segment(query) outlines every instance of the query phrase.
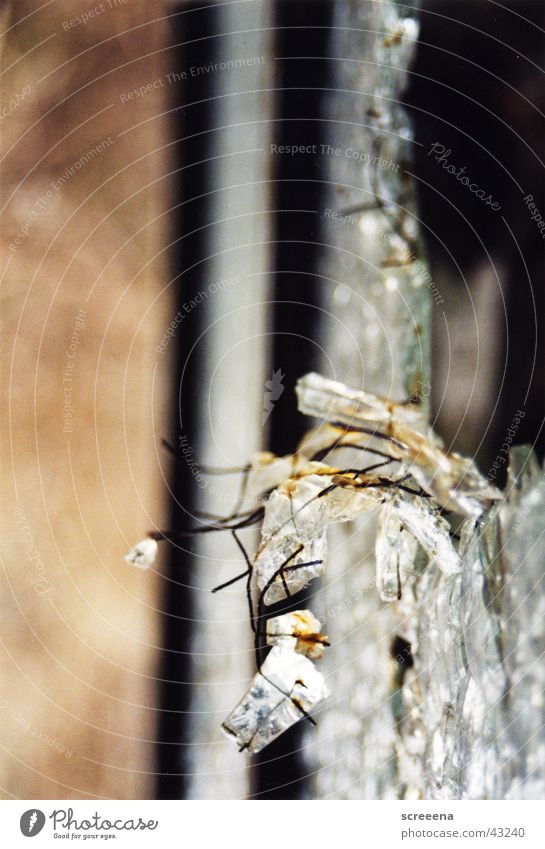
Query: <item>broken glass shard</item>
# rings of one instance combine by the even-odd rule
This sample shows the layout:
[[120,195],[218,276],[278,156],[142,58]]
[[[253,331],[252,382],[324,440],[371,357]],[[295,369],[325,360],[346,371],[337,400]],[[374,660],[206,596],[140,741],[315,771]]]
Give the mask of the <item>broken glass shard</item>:
[[402,525],[420,544],[430,558],[435,561],[444,574],[451,574],[459,571],[461,567],[460,558],[452,542],[449,525],[436,509],[430,506],[422,499],[416,496],[407,496],[403,493],[403,497],[397,496],[391,502],[392,513],[397,517]]
[[327,637],[321,634],[321,622],[308,610],[297,610],[267,620],[266,625],[267,645],[282,644],[311,659],[318,659],[323,655],[324,649],[327,644]]
[[134,545],[125,556],[125,560],[138,568],[145,570],[150,568],[153,564],[156,558],[158,546],[155,540],[148,537]]
[[302,589],[312,580],[322,573],[327,550],[326,530],[329,523],[350,521],[363,510],[376,506],[391,495],[376,488],[351,489],[355,482],[353,478],[312,475],[300,480],[289,480],[272,492],[266,504],[260,545],[254,560],[254,570],[259,589],[265,590],[264,603],[269,604],[277,602]]
[[376,563],[376,585],[382,600],[389,602],[401,598],[403,579],[412,568],[417,548],[417,542],[414,536],[405,530],[399,516],[395,510],[392,503],[386,503],[381,508],[378,515],[378,523],[375,547]]
[[271,649],[259,671],[254,677],[247,693],[222,726],[224,730],[237,744],[241,750],[257,753],[297,722],[306,716],[316,705],[330,695],[322,676],[311,661],[285,644],[275,644]]

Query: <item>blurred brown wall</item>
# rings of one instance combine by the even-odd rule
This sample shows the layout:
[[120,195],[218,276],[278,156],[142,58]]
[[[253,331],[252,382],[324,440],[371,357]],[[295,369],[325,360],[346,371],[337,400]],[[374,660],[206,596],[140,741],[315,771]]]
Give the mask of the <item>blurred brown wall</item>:
[[[156,439],[165,433],[168,361],[154,352],[170,319],[164,249],[168,194],[165,109],[164,86],[122,103],[120,95],[163,77],[167,35],[162,2],[40,2],[5,2],[2,13],[2,179],[2,479],[3,501],[1,618],[0,785],[3,798],[149,798],[153,793],[157,647],[159,639],[156,584],[153,574],[131,569],[122,555],[148,528],[163,521],[165,490],[158,468]],[[103,7],[86,21],[66,25],[80,14]]]

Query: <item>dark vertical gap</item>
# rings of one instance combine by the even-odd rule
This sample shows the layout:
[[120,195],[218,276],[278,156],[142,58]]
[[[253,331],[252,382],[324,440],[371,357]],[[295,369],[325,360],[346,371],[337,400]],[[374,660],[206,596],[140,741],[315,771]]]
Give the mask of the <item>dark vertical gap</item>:
[[[329,2],[308,2],[304,0],[280,0],[276,6],[277,58],[278,117],[275,145],[309,145],[311,150],[294,155],[275,153],[273,163],[276,182],[275,207],[278,211],[275,218],[274,302],[272,357],[273,369],[282,371],[284,390],[271,415],[270,450],[279,455],[290,453],[306,427],[303,417],[297,411],[294,388],[297,379],[306,372],[316,368],[320,360],[317,335],[321,282],[313,275],[317,270],[317,247],[312,243],[320,238],[320,211],[323,206],[323,188],[318,181],[324,176],[320,146],[324,141],[321,106],[328,79],[326,56],[333,4]],[[281,799],[308,798],[304,761],[301,756],[302,728],[300,722],[265,749],[256,759],[257,769],[253,770],[253,795],[258,798]],[[270,614],[305,606],[305,593],[298,593],[289,606],[284,603],[267,608]],[[282,61],[281,57],[318,57]]]
[[[175,293],[173,316],[204,287],[207,229],[199,230],[209,219],[208,201],[202,197],[209,185],[209,173],[205,164],[193,164],[207,160],[211,117],[208,76],[188,76],[188,80],[179,79],[171,88],[171,107],[177,107],[174,130],[176,142],[173,148],[172,161],[179,170],[174,178],[172,226],[171,278]],[[188,539],[181,547],[169,546],[170,553],[162,593],[163,650],[161,658],[158,735],[158,774],[156,792],[159,799],[182,799],[187,797],[189,788],[187,746],[190,742],[190,718],[193,669],[190,654],[194,608],[192,592],[192,540]],[[173,443],[180,447],[181,438],[185,436],[188,445],[195,445],[198,437],[198,400],[202,391],[196,358],[189,359],[189,351],[203,328],[204,311],[194,310],[184,315],[184,319],[171,343],[175,347],[174,400],[171,429]],[[200,40],[214,33],[215,10],[200,3],[184,5],[185,14],[171,16],[172,42],[181,45],[173,49],[170,73],[179,74],[190,66],[201,64],[210,42]],[[195,525],[193,515],[197,506],[196,490],[188,465],[180,461],[172,471],[171,488],[173,494],[169,527],[178,532]]]

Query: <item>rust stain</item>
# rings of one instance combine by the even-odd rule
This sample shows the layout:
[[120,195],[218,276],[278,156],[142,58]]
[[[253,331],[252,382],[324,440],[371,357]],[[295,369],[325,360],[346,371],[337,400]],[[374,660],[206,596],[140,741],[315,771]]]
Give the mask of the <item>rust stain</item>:
[[403,31],[400,27],[389,36],[386,37],[383,42],[383,46],[386,47],[398,46],[402,43],[403,35]]

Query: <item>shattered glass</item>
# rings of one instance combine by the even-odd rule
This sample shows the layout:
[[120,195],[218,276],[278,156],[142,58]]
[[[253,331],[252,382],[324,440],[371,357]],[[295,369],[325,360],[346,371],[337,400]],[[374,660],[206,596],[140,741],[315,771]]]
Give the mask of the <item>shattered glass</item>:
[[381,509],[378,516],[377,531],[375,546],[376,568],[376,584],[382,600],[391,601],[401,598],[403,581],[408,571],[412,568],[416,552],[417,544],[415,537],[405,531],[399,517],[394,509],[392,503],[387,503]]
[[[545,791],[543,720],[545,706],[542,659],[545,643],[544,559],[545,555],[545,479],[528,446],[512,451],[510,482],[504,503],[491,509],[480,522],[465,521],[460,544],[461,572],[450,575],[428,572],[413,578],[414,593],[418,600],[418,617],[414,621],[415,667],[408,674],[403,690],[404,718],[398,746],[404,755],[399,764],[413,777],[407,792],[429,798],[495,799],[500,798],[542,798]],[[525,457],[526,471],[522,472],[520,458]],[[414,746],[418,737],[426,745]]]
[[351,521],[360,511],[379,504],[382,497],[376,490],[369,489],[358,492],[347,488],[335,487],[338,476],[322,476],[312,475],[299,480],[289,480],[273,491],[267,500],[261,535],[261,544],[255,556],[254,564],[258,587],[263,590],[284,562],[290,559],[285,571],[277,575],[265,594],[265,604],[271,604],[287,597],[286,588],[293,595],[322,573],[327,552],[326,530],[329,523]]
[[[405,585],[412,590],[422,574],[453,576],[463,569],[455,535],[432,496],[440,489],[445,503],[457,506],[459,514],[467,511],[465,482],[457,473],[463,459],[441,452],[439,439],[432,432],[419,410],[409,409],[311,373],[297,382],[300,411],[327,419],[339,434],[329,445],[328,461],[332,464],[338,451],[346,450],[346,442],[339,438],[348,427],[352,444],[360,449],[379,434],[366,425],[385,428],[395,447],[394,459],[402,461],[393,474],[374,477],[364,469],[345,470],[298,455],[279,459],[267,454],[265,467],[293,475],[271,491],[265,505],[260,545],[251,566],[265,606],[288,598],[324,572],[326,565],[328,525],[355,520],[362,512],[374,508],[379,514],[375,546],[377,587],[384,602],[402,601]],[[259,750],[297,720],[298,700],[293,695],[300,682],[290,680],[291,669],[296,667],[295,653],[302,651],[308,657],[321,657],[325,641],[315,639],[320,623],[310,611],[297,611],[266,621],[267,644],[273,647],[252,683],[249,691],[224,725],[242,749]],[[480,475],[470,460],[462,462],[467,477],[479,483],[471,488],[472,514],[482,515],[491,499],[491,488],[481,484]],[[440,452],[434,479],[426,478],[426,492],[410,487],[411,480],[419,482],[414,470],[421,453],[429,463],[435,452]],[[460,546],[463,551],[468,533],[473,540],[476,521],[472,516],[463,526]],[[314,430],[302,445],[316,447],[319,431]],[[427,437],[408,427],[407,421],[426,432]],[[379,467],[389,465],[391,458],[383,455]],[[251,467],[257,470],[264,466],[260,457]],[[419,455],[411,450],[418,439]],[[267,484],[278,479],[269,475]],[[266,670],[273,669],[274,681]],[[397,438],[402,430],[403,442]]]
[[[542,798],[545,794],[544,673],[545,619],[545,477],[530,449],[518,447],[511,452],[507,490],[502,494],[485,479],[471,460],[446,451],[428,422],[430,309],[429,275],[422,255],[413,187],[406,168],[412,156],[411,126],[399,104],[418,32],[413,3],[384,3],[338,2],[332,32],[332,54],[348,61],[335,62],[335,86],[327,107],[331,145],[342,149],[365,150],[399,168],[365,168],[346,156],[328,158],[324,171],[331,209],[361,209],[358,226],[334,221],[320,271],[329,284],[323,289],[322,314],[332,317],[322,333],[322,374],[307,375],[298,383],[299,409],[318,420],[292,455],[280,458],[265,452],[254,457],[248,476],[248,497],[265,500],[261,542],[252,560],[255,582],[267,605],[282,600],[319,577],[321,590],[313,594],[313,611],[297,611],[268,619],[264,626],[268,652],[249,688],[222,727],[241,749],[258,752],[333,693],[320,710],[320,729],[306,729],[302,749],[315,798],[378,799]],[[409,491],[349,475],[312,458],[325,453],[332,464],[334,451],[349,446],[384,451],[394,461],[384,479],[406,480]],[[128,558],[138,566],[148,563],[138,544]],[[330,648],[318,632],[322,619],[334,637]],[[320,659],[323,676],[311,661]],[[378,457],[364,454],[366,464]]]
[[138,568],[145,570],[150,568],[155,561],[158,549],[157,541],[148,537],[135,544],[125,556],[125,560]]
[[441,441],[428,425],[422,411],[409,404],[395,404],[377,395],[352,389],[336,381],[329,380],[317,374],[311,373],[298,381],[297,390],[300,411],[351,429],[370,432],[385,443],[385,450],[396,458],[405,462],[407,469],[424,489],[445,508],[476,517],[483,513],[485,501],[501,498],[501,493],[482,477],[472,461],[455,453],[447,454],[441,446]]
[[322,676],[311,661],[283,642],[277,642],[270,650],[258,673],[254,677],[247,693],[222,726],[226,733],[233,738],[241,750],[257,753],[306,715],[320,702],[329,696],[329,692]]
[[321,622],[308,610],[297,610],[275,617],[269,618],[266,623],[267,645],[275,645],[281,643],[288,646],[295,651],[302,654],[311,659],[320,659],[324,652],[324,648],[327,644],[327,637],[321,634]]

